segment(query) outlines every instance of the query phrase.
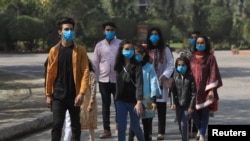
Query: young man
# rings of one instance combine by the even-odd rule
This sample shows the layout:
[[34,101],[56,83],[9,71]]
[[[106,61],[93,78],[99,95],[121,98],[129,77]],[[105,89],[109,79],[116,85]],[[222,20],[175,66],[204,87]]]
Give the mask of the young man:
[[114,23],[112,22],[107,22],[102,25],[105,38],[96,44],[95,48],[92,62],[97,76],[99,79],[99,90],[101,94],[102,100],[102,111],[103,125],[104,131],[100,136],[100,138],[107,138],[112,136],[110,130],[110,111],[111,99],[111,95],[113,95],[113,99],[116,92],[116,80],[114,68],[115,61],[115,57],[121,40],[116,38],[115,31],[116,27]]
[[53,111],[52,141],[61,141],[61,135],[65,117],[66,110],[68,110],[70,115],[72,131],[72,140],[76,141],[80,141],[81,130],[80,127],[80,109],[88,83],[89,75],[88,60],[86,50],[83,46],[73,41],[74,37],[74,27],[75,23],[72,18],[65,17],[58,21],[58,32],[60,40],[56,45],[51,48],[49,52],[46,76],[46,102],[48,106]]

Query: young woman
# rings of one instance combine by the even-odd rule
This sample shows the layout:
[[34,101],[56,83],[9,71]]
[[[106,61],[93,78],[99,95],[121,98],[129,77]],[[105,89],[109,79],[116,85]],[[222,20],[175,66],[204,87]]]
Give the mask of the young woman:
[[170,50],[165,44],[163,40],[163,37],[160,29],[156,27],[152,27],[148,32],[147,39],[147,46],[149,50],[150,60],[154,67],[159,81],[159,83],[162,89],[162,96],[161,98],[157,98],[156,102],[157,102],[158,123],[158,133],[157,140],[164,140],[164,137],[166,125],[166,116],[167,108],[168,92],[168,88],[164,86],[166,81],[166,80],[170,78],[173,72],[174,68],[174,60],[172,54]]
[[182,137],[182,141],[188,141],[188,121],[191,116],[191,113],[194,111],[195,107],[195,100],[196,90],[194,78],[191,73],[190,65],[189,60],[185,57],[182,56],[176,59],[175,68],[176,70],[174,74],[174,80],[171,89],[171,108],[172,110],[176,110],[176,118],[178,122],[180,132]]
[[[146,109],[141,117],[143,126],[144,134],[145,141],[152,141],[152,121],[155,116],[156,104],[156,98],[161,96],[161,91],[159,86],[158,79],[155,72],[153,65],[149,63],[149,57],[147,48],[141,44],[135,46],[135,58],[137,61],[142,63],[143,67],[142,66],[143,74],[143,104],[145,105]],[[130,127],[129,134],[129,141],[133,141],[134,139],[134,133],[132,129]]]
[[145,141],[144,137],[143,132],[140,126],[140,117],[143,113],[142,100],[143,102],[143,82],[142,67],[141,63],[138,63],[134,58],[134,50],[133,45],[130,41],[126,40],[124,40],[120,43],[119,47],[115,62],[115,66],[114,68],[116,72],[116,82],[117,91],[115,97],[116,106],[117,110],[118,130],[118,141],[125,141],[126,136],[127,116],[129,112],[130,118],[130,125],[136,136],[139,141]]
[[197,134],[200,141],[204,141],[205,139],[205,135],[209,120],[209,110],[213,110],[214,109],[210,109],[212,104],[215,108],[219,98],[218,96],[217,89],[222,86],[222,82],[221,77],[215,56],[212,54],[210,54],[210,43],[207,37],[205,36],[198,36],[194,48],[194,52],[190,59],[191,70],[195,79],[196,86],[197,90],[196,101],[196,109],[193,113],[192,116],[195,124],[198,129],[198,134]]

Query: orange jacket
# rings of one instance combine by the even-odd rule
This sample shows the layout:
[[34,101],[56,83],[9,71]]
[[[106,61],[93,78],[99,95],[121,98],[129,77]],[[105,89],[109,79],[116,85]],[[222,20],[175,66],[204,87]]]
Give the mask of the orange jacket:
[[[85,47],[84,47],[79,44],[74,42],[74,46],[72,54],[72,60],[73,70],[74,80],[75,84],[76,94],[85,94],[85,92],[86,92],[89,80],[89,71],[87,53]],[[57,75],[58,69],[58,57],[60,45],[60,41],[59,43],[50,49],[48,57],[48,61],[46,79],[46,96],[49,96],[53,94],[54,92],[54,86]]]

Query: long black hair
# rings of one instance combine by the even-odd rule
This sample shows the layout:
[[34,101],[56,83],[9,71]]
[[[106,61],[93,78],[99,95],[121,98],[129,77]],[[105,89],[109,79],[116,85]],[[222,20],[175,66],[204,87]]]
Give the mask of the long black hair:
[[89,69],[90,73],[91,71],[94,72],[95,72],[93,68],[93,66],[91,61],[88,56],[88,61]]
[[177,58],[175,62],[175,70],[178,66],[178,62],[180,61],[184,61],[185,65],[187,66],[187,70],[186,73],[191,73],[191,69],[189,59],[185,56],[181,56]]
[[211,47],[210,42],[207,36],[201,35],[197,37],[195,44],[193,47],[194,52],[196,52],[197,51],[196,46],[198,38],[203,38],[204,39],[206,48],[205,47],[204,53],[208,55],[210,54],[210,51]]
[[[131,44],[133,45],[132,41],[128,40],[124,39],[126,40],[121,41],[121,44],[120,42],[116,57],[114,68],[114,70],[118,72],[122,70],[120,69],[122,69],[124,64],[125,64],[125,60],[123,54],[122,55],[123,47],[125,44]],[[130,60],[131,65],[132,63],[136,63],[136,60],[134,59],[134,55]]]
[[[147,40],[146,38],[147,42],[147,46],[149,50],[154,49],[156,48],[160,50],[161,53],[164,49],[165,44],[164,41],[161,30],[159,30],[161,29],[157,27],[153,27],[149,29],[147,33]],[[157,32],[159,36],[159,40],[157,44],[157,46],[154,46],[152,43],[149,39],[151,35],[152,30],[153,31],[156,31]]]

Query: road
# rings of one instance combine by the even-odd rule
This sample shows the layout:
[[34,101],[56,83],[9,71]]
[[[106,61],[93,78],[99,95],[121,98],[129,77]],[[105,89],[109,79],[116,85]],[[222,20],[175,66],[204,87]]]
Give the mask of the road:
[[[232,55],[230,51],[216,51],[215,53],[222,77],[223,82],[223,86],[218,91],[220,98],[219,111],[215,113],[215,117],[210,119],[210,124],[235,125],[246,125],[244,124],[250,125],[249,116],[250,118],[250,97],[249,93],[250,89],[250,62],[249,64],[250,56],[248,55]],[[48,54],[25,54],[27,55],[20,54],[8,55],[0,54],[0,70],[10,71],[29,75],[35,78],[43,78],[43,63],[47,55]],[[167,140],[175,141],[180,140],[177,124],[173,122],[174,116],[174,112],[168,109],[167,115],[167,119],[166,136]],[[41,141],[46,141],[50,140],[50,129],[45,129],[45,130],[20,138],[19,138],[14,141],[28,141],[32,140]],[[99,139],[98,136],[102,131],[101,116],[98,116],[98,128],[96,131],[96,140],[109,141],[113,141],[117,140],[117,136],[113,133],[115,133],[112,127],[113,138],[109,139]],[[153,140],[157,139],[156,138],[157,124],[157,116],[153,122]],[[86,131],[82,131],[82,141],[88,140],[88,135]],[[99,104],[98,109],[98,115],[101,115],[101,106],[100,95],[97,95]],[[112,118],[114,118],[114,111],[112,107]],[[174,53],[175,59],[179,54]],[[91,59],[91,54],[89,54],[89,55]]]

